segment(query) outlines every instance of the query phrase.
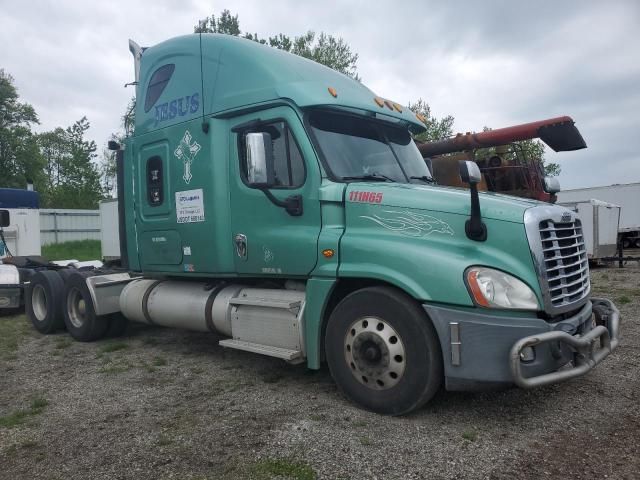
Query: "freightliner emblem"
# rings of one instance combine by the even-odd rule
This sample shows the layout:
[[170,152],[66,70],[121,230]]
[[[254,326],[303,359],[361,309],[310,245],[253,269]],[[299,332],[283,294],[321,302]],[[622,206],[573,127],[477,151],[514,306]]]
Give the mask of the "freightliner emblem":
[[189,131],[187,130],[175,151],[174,154],[177,158],[183,161],[184,167],[184,171],[183,178],[186,183],[189,184],[192,177],[191,170],[191,164],[195,157],[201,149],[201,147],[192,137]]
[[569,222],[572,220],[572,216],[571,213],[567,212],[564,212],[561,217],[561,221],[567,223],[565,222]]

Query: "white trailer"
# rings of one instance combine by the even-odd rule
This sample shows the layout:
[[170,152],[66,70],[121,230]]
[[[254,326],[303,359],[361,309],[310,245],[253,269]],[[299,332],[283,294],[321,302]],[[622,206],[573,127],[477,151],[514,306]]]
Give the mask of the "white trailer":
[[9,226],[3,228],[4,240],[0,240],[0,258],[4,257],[10,254],[16,256],[36,256],[41,255],[40,234],[40,217],[38,209],[26,208],[8,208],[10,222]]
[[620,206],[592,199],[587,201],[577,202],[557,203],[577,212],[582,223],[582,231],[588,258],[595,261],[607,257],[612,257],[616,254],[617,246],[617,240],[620,212]]
[[620,240],[625,248],[635,247],[640,248],[640,182],[637,183],[618,184],[607,186],[567,190],[558,193],[558,203],[563,204],[584,202],[592,199],[596,199],[622,207],[618,231]]

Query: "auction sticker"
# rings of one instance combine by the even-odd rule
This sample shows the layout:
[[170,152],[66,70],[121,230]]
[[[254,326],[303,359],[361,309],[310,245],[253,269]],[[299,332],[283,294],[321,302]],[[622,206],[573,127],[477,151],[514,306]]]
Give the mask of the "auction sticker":
[[186,223],[205,222],[205,215],[203,199],[203,189],[194,189],[196,190],[180,191],[175,193],[177,222],[179,224]]

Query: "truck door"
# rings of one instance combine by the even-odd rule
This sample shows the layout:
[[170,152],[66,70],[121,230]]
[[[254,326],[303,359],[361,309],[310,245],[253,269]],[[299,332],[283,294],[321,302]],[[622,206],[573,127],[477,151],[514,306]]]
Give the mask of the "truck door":
[[208,137],[202,132],[201,121],[197,120],[151,132],[137,139],[139,146],[136,150],[136,231],[141,269],[147,271],[180,273],[187,272],[217,272],[215,263],[217,244],[212,237],[211,204],[214,192],[212,182],[212,166]]
[[[315,154],[299,118],[294,110],[288,107],[279,107],[235,118],[231,123],[229,152],[230,156],[230,191],[232,226],[230,242],[234,244],[235,263],[237,272],[241,274],[286,276],[310,274],[316,264],[318,253],[318,241],[321,225],[320,207],[318,194],[321,179],[319,167]],[[245,135],[251,132],[267,132],[271,135],[275,169],[274,186],[268,190],[277,199],[282,201],[291,196],[301,195],[303,214],[294,216],[268,198],[263,191],[250,187],[247,183]]]

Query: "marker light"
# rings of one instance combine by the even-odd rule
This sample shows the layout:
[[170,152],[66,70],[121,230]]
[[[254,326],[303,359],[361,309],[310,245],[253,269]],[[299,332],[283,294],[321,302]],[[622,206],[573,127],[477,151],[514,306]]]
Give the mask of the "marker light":
[[337,93],[336,89],[332,87],[328,87],[328,91],[334,98],[337,97]]
[[520,280],[502,271],[484,267],[471,267],[466,272],[466,282],[471,295],[477,305],[488,308],[499,308],[529,310],[538,310],[538,303],[535,294],[532,289]]
[[374,100],[376,104],[380,107],[383,107],[384,105],[384,100],[379,97],[375,97]]
[[391,110],[394,110],[393,103],[388,100],[384,100],[384,104]]
[[322,252],[323,256],[326,258],[331,258],[334,256],[335,252],[333,249],[324,249]]
[[400,113],[402,112],[402,106],[397,103],[393,103],[393,107],[396,108],[394,109]]
[[423,123],[427,124],[427,120],[425,116],[421,114],[417,113],[415,114],[418,119],[419,120]]

